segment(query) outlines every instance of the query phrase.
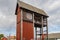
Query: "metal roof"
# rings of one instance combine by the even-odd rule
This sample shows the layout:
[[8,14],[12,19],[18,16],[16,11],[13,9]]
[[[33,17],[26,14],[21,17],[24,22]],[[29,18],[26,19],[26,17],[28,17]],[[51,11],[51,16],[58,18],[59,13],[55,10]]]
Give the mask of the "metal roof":
[[47,16],[48,16],[43,10],[35,7],[26,3],[21,1],[17,1],[18,5],[21,7],[34,12]]

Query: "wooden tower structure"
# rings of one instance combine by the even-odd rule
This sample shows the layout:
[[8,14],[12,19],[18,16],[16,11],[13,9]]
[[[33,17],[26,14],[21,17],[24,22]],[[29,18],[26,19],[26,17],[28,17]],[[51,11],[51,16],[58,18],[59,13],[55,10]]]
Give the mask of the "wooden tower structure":
[[[17,1],[16,12],[15,13],[17,17],[16,21],[17,20],[16,34],[16,40],[34,40],[34,27],[35,27],[36,35],[36,39],[35,40],[37,40],[37,35],[40,35],[40,39],[43,40],[45,39],[43,39],[45,34],[46,38],[48,37],[48,28],[47,23],[48,25],[47,20],[48,15],[42,10],[33,6],[21,1]],[[43,33],[43,27],[46,27],[46,34]],[[37,34],[37,28],[40,28],[40,34]]]

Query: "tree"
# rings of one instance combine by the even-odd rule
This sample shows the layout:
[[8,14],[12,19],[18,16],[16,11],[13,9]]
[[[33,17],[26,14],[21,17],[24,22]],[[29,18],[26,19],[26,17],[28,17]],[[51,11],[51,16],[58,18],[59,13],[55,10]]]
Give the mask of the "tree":
[[0,34],[0,40],[1,40],[2,36],[3,37],[5,36],[2,34]]

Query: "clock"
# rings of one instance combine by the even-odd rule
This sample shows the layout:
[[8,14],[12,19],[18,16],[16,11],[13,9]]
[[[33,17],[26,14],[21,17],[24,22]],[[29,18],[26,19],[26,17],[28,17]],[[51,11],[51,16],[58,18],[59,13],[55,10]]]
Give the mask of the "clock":
[[28,20],[32,20],[32,14],[30,13],[26,13],[26,17]]
[[26,21],[31,21],[32,23],[33,19],[33,14],[32,13],[27,11],[23,11],[23,19]]

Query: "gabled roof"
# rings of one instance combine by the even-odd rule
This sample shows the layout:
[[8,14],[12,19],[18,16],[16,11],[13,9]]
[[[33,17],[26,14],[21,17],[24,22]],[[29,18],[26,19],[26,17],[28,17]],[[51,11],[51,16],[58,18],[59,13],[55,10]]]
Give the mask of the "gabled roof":
[[17,5],[18,3],[19,7],[24,8],[31,11],[38,13],[43,15],[48,16],[43,10],[35,7],[26,3],[21,1],[17,1]]

